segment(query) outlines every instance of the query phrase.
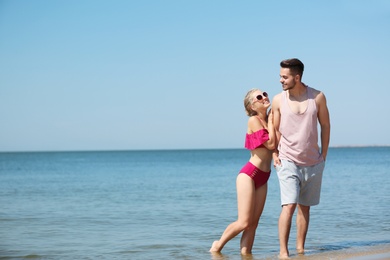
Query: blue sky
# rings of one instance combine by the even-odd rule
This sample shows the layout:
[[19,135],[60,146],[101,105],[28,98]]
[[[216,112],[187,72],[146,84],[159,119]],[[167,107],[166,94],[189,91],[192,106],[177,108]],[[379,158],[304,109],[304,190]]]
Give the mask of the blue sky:
[[0,8],[0,151],[120,150],[145,149],[243,148],[247,119],[243,106],[243,97],[249,89],[256,87],[268,92],[271,97],[282,91],[279,81],[279,64],[282,59],[298,57],[306,64],[303,82],[325,93],[331,115],[331,146],[354,145],[390,145],[389,87],[390,33],[390,1],[367,1],[202,1],[103,1],[1,0]]

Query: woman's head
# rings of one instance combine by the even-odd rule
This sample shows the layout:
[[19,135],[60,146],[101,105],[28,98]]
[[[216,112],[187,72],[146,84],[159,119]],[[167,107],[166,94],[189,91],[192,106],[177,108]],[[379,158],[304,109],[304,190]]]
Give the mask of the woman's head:
[[270,105],[270,104],[267,93],[260,90],[256,88],[255,88],[248,91],[244,99],[244,105],[247,115],[250,116],[258,115],[259,111],[265,110],[263,111],[267,112],[266,111]]

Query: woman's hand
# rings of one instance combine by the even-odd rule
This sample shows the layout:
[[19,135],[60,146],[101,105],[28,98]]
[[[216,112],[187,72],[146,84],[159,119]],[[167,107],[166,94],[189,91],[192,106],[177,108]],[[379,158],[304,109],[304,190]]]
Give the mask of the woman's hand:
[[276,165],[279,165],[280,167],[281,163],[281,162],[278,156],[278,153],[277,152],[273,152],[272,157],[273,155],[274,167],[276,167]]
[[268,115],[268,123],[267,121],[268,125],[269,126],[273,127],[273,119],[274,117],[273,112],[271,109]]

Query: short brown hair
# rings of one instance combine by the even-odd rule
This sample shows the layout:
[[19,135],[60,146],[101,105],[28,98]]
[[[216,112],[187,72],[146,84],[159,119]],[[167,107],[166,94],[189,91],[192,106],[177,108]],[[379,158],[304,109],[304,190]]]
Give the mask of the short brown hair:
[[289,68],[293,76],[298,75],[300,75],[300,78],[302,78],[304,69],[304,65],[300,60],[296,58],[291,58],[293,59],[287,59],[280,62],[280,66],[283,68]]

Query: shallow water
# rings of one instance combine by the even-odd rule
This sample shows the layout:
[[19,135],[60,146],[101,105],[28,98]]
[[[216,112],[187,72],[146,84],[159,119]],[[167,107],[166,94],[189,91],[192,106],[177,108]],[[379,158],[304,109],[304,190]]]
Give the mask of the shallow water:
[[[211,255],[208,251],[212,241],[218,239],[224,229],[237,216],[235,188],[235,179],[238,171],[248,160],[248,151],[241,149],[225,150],[137,151],[99,152],[0,153],[0,257],[16,258],[20,257],[52,259],[216,259],[242,259],[239,253],[239,237],[232,240],[225,246],[222,255]],[[390,210],[387,204],[390,198],[389,186],[390,147],[368,147],[364,148],[330,148],[324,175],[320,205],[312,208],[310,228],[307,240],[307,255],[342,249],[351,249],[377,245],[390,245]],[[252,259],[274,259],[278,253],[277,223],[280,211],[277,175],[273,171],[270,178],[267,201],[256,237]],[[290,247],[294,255],[295,224],[291,231]]]

